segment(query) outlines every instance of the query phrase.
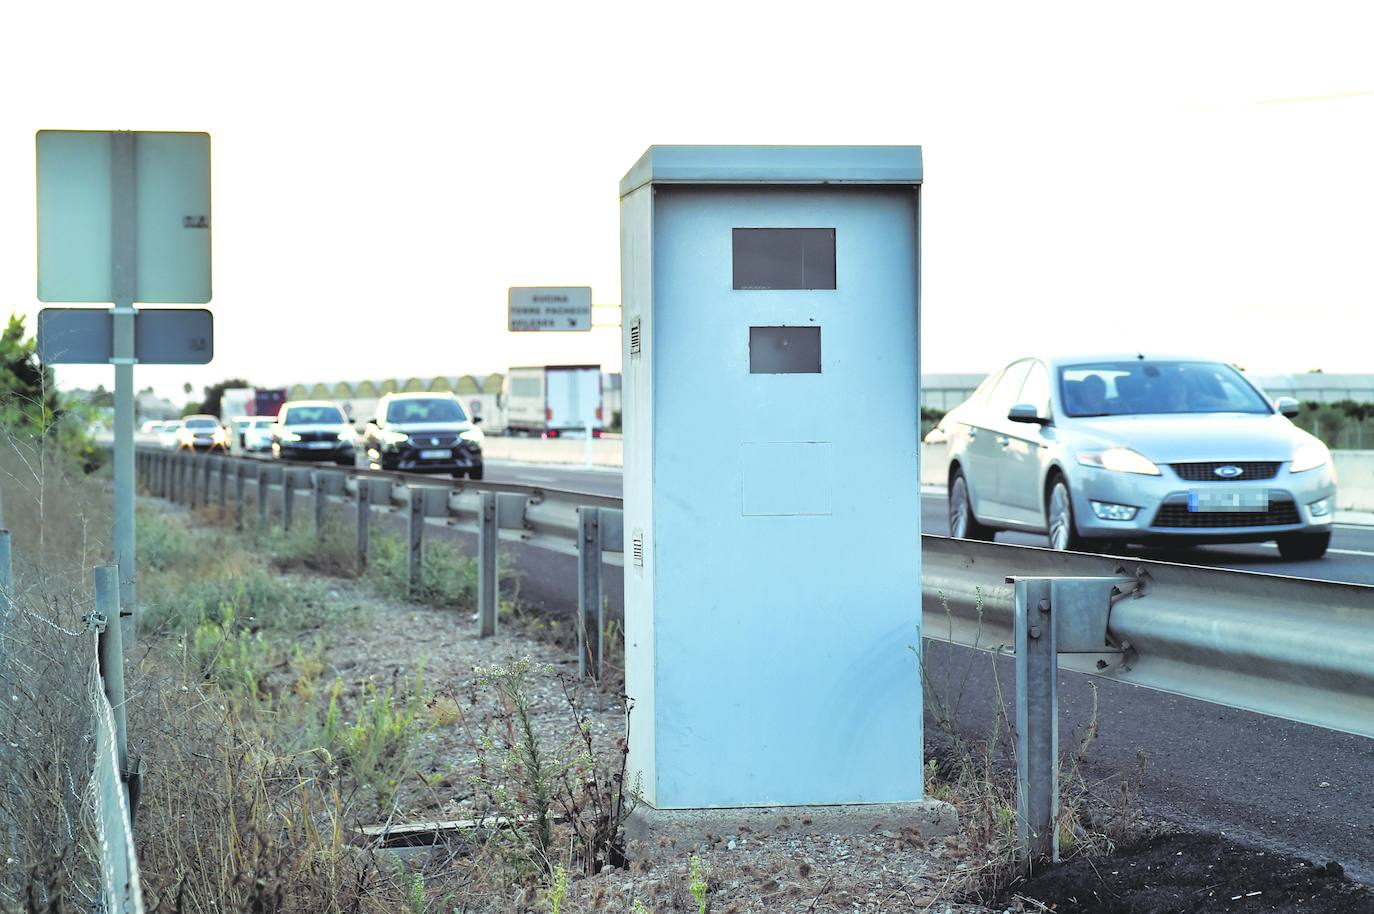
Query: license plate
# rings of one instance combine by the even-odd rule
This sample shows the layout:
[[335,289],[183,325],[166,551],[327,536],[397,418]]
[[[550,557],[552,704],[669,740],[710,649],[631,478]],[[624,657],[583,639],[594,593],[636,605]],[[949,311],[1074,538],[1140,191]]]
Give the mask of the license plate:
[[1269,493],[1267,489],[1228,489],[1189,491],[1188,504],[1189,511],[1194,513],[1209,512],[1217,513],[1267,511],[1269,506]]
[[326,441],[318,441],[314,442],[308,442],[307,447],[311,449],[328,449],[334,447],[334,443]]
[[419,454],[420,458],[428,460],[433,459],[447,459],[452,457],[452,451],[449,449],[438,449],[434,450],[422,450]]

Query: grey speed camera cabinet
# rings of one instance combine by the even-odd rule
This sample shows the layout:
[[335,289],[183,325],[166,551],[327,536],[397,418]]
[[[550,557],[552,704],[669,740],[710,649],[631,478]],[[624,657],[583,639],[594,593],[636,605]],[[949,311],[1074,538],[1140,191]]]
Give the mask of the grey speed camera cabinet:
[[919,147],[655,147],[649,149],[621,181],[625,490],[627,690],[632,700],[630,762],[649,805],[660,809],[904,802],[922,799],[922,707],[919,668],[921,602],[919,498]]

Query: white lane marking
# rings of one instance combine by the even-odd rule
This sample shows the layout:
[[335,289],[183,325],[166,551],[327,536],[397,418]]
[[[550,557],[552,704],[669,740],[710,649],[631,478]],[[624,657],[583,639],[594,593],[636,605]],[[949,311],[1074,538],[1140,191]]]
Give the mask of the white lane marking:
[[521,478],[532,481],[547,483],[556,482],[555,477],[529,474],[521,474]]
[[[1327,548],[1327,554],[1331,554],[1374,557],[1374,551],[1368,551],[1334,548]],[[1254,545],[1277,550],[1277,544],[1273,543],[1255,543]]]

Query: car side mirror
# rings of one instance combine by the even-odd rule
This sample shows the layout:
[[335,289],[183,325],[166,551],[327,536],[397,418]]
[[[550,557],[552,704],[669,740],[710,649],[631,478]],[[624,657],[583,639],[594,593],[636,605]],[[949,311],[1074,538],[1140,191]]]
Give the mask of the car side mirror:
[[1039,415],[1038,408],[1031,404],[1022,403],[1014,405],[1010,408],[1007,418],[1011,421],[1028,423],[1040,425],[1048,425],[1050,420]]
[[1297,417],[1300,411],[1300,406],[1299,401],[1291,397],[1280,397],[1275,400],[1275,407],[1282,415],[1289,418],[1293,418]]
[[481,416],[473,416],[471,419],[472,425],[476,426],[481,424],[483,420]]

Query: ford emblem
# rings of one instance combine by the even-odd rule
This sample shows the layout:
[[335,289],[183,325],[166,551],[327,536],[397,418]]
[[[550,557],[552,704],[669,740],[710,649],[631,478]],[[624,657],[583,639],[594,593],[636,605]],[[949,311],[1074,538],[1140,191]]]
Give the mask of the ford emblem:
[[1244,471],[1241,467],[1233,465],[1224,465],[1214,468],[1214,474],[1221,478],[1232,479],[1243,475]]

